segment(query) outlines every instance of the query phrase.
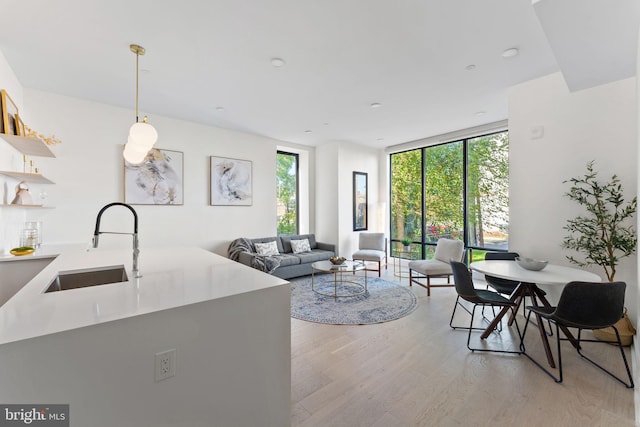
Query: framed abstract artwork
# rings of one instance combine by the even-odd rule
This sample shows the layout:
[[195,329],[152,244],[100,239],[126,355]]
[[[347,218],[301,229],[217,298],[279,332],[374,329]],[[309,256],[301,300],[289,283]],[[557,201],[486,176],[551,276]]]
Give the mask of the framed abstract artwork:
[[363,172],[357,172],[353,171],[353,230],[357,231],[368,230],[368,203],[367,186],[368,174]]
[[210,204],[214,206],[252,206],[252,162],[248,160],[244,160],[213,156],[210,156]]
[[152,148],[141,164],[131,164],[125,161],[125,203],[141,205],[183,205],[183,152]]

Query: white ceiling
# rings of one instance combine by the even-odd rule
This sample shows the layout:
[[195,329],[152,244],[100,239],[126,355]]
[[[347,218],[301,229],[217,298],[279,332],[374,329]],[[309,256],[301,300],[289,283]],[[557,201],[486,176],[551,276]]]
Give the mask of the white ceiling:
[[[616,53],[632,65],[582,69],[582,74],[597,75],[596,84],[635,75],[638,0],[542,0],[533,5],[531,0],[195,0],[170,1],[132,0],[1,0],[0,48],[23,86],[133,109],[135,100],[135,57],[128,45],[135,42],[145,47],[148,53],[140,59],[140,110],[153,123],[153,115],[162,115],[313,146],[328,141],[349,141],[379,148],[497,121],[507,119],[507,87],[566,68],[582,79],[580,61],[594,61],[599,53],[591,49],[571,50],[571,43],[593,43],[581,37],[593,33],[591,26],[615,4],[617,23],[606,20],[597,33],[598,48],[605,52],[616,42]],[[520,56],[503,58],[500,53],[512,46],[520,49]],[[277,69],[270,64],[273,57],[285,59],[286,65]],[[630,26],[635,30],[633,39],[617,28]],[[620,16],[632,16],[627,25],[619,23]],[[555,55],[566,59],[569,50],[570,60],[556,62]],[[381,103],[381,108],[370,108],[371,103]],[[627,44],[618,46],[621,37]]]

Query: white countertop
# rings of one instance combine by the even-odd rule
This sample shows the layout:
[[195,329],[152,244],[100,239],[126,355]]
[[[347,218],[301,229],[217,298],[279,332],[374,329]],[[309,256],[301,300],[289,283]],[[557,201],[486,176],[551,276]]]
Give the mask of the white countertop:
[[[142,277],[134,280],[131,272],[132,250],[73,250],[61,254],[0,308],[0,344],[36,337],[139,315],[178,307],[285,284],[286,280],[271,276],[200,248],[190,247],[171,247],[167,248],[140,248],[139,269]],[[48,293],[44,293],[59,271],[74,270],[118,265],[124,265],[130,281]]]

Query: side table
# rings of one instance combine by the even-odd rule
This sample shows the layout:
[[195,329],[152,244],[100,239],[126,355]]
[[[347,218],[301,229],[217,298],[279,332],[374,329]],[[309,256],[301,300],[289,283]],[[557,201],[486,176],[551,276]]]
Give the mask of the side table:
[[392,251],[394,255],[393,260],[394,276],[401,278],[409,278],[409,273],[408,268],[402,266],[402,259],[410,261],[417,259],[420,255],[419,251],[415,250],[411,250],[407,251],[402,249]]

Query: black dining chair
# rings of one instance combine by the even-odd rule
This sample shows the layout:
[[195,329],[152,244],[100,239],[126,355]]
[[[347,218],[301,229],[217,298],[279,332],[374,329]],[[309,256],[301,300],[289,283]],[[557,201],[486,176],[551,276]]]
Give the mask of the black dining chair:
[[[497,292],[504,295],[511,295],[518,285],[519,282],[487,275],[485,275],[485,279],[488,285],[491,287]],[[487,252],[485,255],[485,261],[498,260],[502,260],[515,261],[515,258],[520,256],[517,252]]]
[[[516,307],[515,303],[496,292],[475,288],[471,274],[466,265],[460,262],[451,260],[450,263],[454,280],[454,285],[458,295],[450,321],[450,327],[453,329],[468,329],[467,348],[472,351],[484,351],[504,353],[513,353],[520,354],[522,351],[503,350],[482,348],[472,348],[470,345],[471,334],[473,330],[485,330],[485,328],[473,327],[476,307],[479,305],[483,307],[499,307],[502,309],[506,307],[512,310]],[[454,326],[453,322],[458,305],[471,315],[469,326]],[[471,311],[459,300],[461,299],[474,305]],[[520,340],[520,349],[522,349],[522,335],[516,321],[516,326]]]
[[[601,283],[597,282],[581,282],[575,281],[567,284],[564,288],[556,307],[533,306],[526,307],[529,311],[528,318],[534,313],[556,324],[556,330],[559,377],[555,376],[538,362],[525,352],[524,354],[558,383],[563,382],[561,347],[560,343],[571,339],[560,337],[560,328],[564,326],[578,329],[576,348],[579,355],[629,388],[633,388],[634,384],[618,331],[614,324],[623,317],[626,283],[622,282]],[[617,344],[624,363],[629,380],[628,384],[623,380],[584,354],[580,345],[581,342],[594,342],[612,344]],[[602,329],[610,327],[614,329],[617,341],[606,341],[581,338],[582,330]],[[522,335],[526,334],[526,324]]]

